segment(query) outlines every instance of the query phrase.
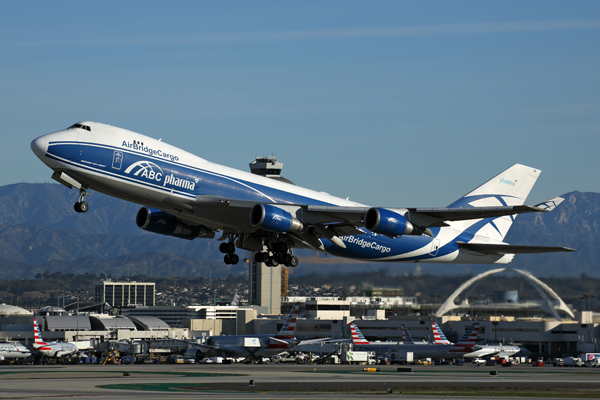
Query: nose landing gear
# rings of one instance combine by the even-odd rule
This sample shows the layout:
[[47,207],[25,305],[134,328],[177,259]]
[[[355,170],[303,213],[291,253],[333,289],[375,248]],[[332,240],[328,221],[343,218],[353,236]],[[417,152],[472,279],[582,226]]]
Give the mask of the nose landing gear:
[[82,187],[83,188],[79,188],[80,192],[78,200],[74,205],[74,210],[78,213],[84,213],[88,211],[89,209],[89,204],[85,201],[84,200],[86,196],[90,196],[86,189]]

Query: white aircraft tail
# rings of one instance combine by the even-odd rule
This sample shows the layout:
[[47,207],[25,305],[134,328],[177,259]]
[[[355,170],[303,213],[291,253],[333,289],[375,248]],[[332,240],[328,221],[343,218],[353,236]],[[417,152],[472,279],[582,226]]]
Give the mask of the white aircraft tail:
[[295,303],[287,317],[278,335],[293,336],[295,332],[296,326],[297,317],[299,312],[300,302]]
[[[504,206],[516,206],[523,205],[540,174],[541,170],[519,164],[515,164],[477,188],[448,206],[450,208],[462,208]],[[480,223],[473,220],[455,221],[449,223],[453,228],[486,237],[494,241],[502,242],[514,220],[515,215],[483,219]]]

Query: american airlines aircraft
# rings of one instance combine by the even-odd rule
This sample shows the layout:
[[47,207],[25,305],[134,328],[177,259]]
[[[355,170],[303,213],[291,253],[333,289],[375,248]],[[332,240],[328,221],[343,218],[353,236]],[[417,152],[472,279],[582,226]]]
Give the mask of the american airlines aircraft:
[[[531,355],[531,352],[525,348],[513,345],[493,344],[488,344],[478,343],[472,347],[472,351],[465,355],[465,357],[474,358],[499,357],[506,358],[517,355],[523,356],[527,356]],[[432,327],[435,339],[434,344],[453,345],[445,336],[442,331],[436,323],[432,321]],[[470,327],[472,328],[479,323],[475,323]]]
[[43,341],[38,325],[37,321],[34,317],[33,321],[34,329],[34,341],[33,348],[37,351],[44,356],[51,358],[59,358],[73,354],[77,353],[79,351],[77,347],[73,344],[68,342],[50,342],[48,343]]
[[0,361],[4,361],[6,359],[22,359],[31,356],[31,351],[25,346],[19,343],[0,342]]
[[542,171],[517,163],[445,208],[394,208],[374,207],[297,186],[290,183],[237,170],[210,162],[166,143],[131,131],[96,122],[80,122],[60,131],[44,135],[32,141],[31,149],[54,172],[52,177],[66,187],[79,189],[79,198],[74,207],[76,212],[87,212],[90,206],[86,200],[89,189],[143,205],[136,215],[136,224],[144,230],[185,239],[212,238],[220,231],[225,263],[234,264],[239,261],[235,247],[255,252],[256,260],[274,266],[281,264],[296,266],[299,262],[292,249],[305,248],[352,259],[389,262],[490,263],[504,264],[510,262],[515,254],[566,251],[574,251],[564,247],[522,246],[506,244],[503,240],[518,213],[552,211],[563,199],[557,198],[531,206],[522,205]]
[[473,323],[460,340],[455,344],[448,341],[444,344],[437,343],[415,343],[412,339],[408,330],[404,324],[400,325],[403,332],[403,343],[383,342],[370,342],[365,339],[363,335],[355,324],[351,322],[351,332],[355,350],[360,351],[375,351],[378,356],[384,356],[394,358],[395,353],[401,353],[412,352],[415,358],[450,359],[483,357],[497,354],[498,350],[495,348],[477,345],[477,339],[479,327],[479,323]]
[[279,333],[274,335],[263,334],[255,335],[229,335],[211,336],[207,337],[205,343],[193,347],[186,351],[186,355],[194,357],[199,360],[205,357],[209,357],[220,356],[230,358],[245,357],[247,361],[255,360],[259,357],[271,357],[293,348],[301,342],[294,337],[300,302],[295,303],[287,317]]

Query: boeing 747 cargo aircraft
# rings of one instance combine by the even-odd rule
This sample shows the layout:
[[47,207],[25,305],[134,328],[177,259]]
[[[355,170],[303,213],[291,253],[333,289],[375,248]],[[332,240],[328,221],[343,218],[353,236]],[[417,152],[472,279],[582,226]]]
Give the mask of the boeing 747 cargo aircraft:
[[310,249],[337,256],[368,261],[503,264],[510,262],[516,254],[564,251],[573,251],[564,247],[522,246],[508,244],[503,241],[517,214],[552,211],[563,199],[558,197],[532,206],[523,205],[540,173],[539,169],[515,164],[448,206],[439,208],[374,207],[280,181],[219,165],[158,140],[127,130],[96,122],[80,122],[60,131],[40,136],[31,143],[32,151],[52,170],[54,179],[69,188],[76,187],[80,196],[74,207],[76,212],[88,212],[88,189],[143,205],[136,215],[136,224],[143,230],[185,239],[212,238],[219,232],[225,263],[232,264],[239,262],[236,247],[255,252],[256,260],[274,266],[281,264],[296,266],[298,262],[294,248]]

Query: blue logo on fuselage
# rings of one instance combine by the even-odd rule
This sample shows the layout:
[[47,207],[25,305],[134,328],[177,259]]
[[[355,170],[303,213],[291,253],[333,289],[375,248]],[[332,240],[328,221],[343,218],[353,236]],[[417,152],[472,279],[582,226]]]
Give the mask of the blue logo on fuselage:
[[151,180],[161,181],[164,174],[162,169],[156,164],[149,161],[138,161],[127,168],[124,172],[126,174],[130,174],[133,170],[133,175],[137,176]]

